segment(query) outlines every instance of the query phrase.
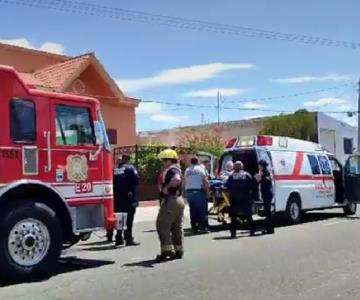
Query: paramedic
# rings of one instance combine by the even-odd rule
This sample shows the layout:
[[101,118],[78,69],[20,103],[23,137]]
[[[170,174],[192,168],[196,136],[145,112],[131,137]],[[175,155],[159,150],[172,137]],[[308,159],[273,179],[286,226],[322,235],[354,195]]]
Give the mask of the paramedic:
[[226,182],[231,174],[233,173],[233,163],[232,161],[228,161],[225,166],[225,170],[220,173],[220,179],[224,182]]
[[186,169],[184,176],[184,186],[186,194],[190,209],[190,213],[191,227],[194,234],[199,233],[207,233],[207,202],[210,197],[209,182],[204,168],[200,166],[198,157],[193,157],[191,160],[191,166]]
[[254,224],[252,216],[252,206],[253,190],[254,186],[252,176],[248,173],[243,170],[244,167],[242,161],[237,161],[234,165],[234,172],[229,178],[225,185],[228,190],[230,198],[230,210],[231,222],[230,226],[231,238],[236,238],[237,220],[238,217],[244,217],[247,221],[249,228],[251,237],[255,235]]
[[[125,154],[122,157],[118,167],[114,169],[113,183],[114,195],[114,204],[116,212],[120,212],[127,213],[126,229],[124,233],[124,238],[122,235],[122,231],[118,230],[116,236],[116,245],[123,245],[125,239],[126,246],[136,246],[140,244],[135,242],[132,234],[132,230],[134,218],[138,204],[136,196],[136,192],[139,182],[139,177],[136,169],[130,162],[130,156]],[[112,231],[109,231],[107,237],[108,237],[108,241],[112,241]]]
[[257,177],[260,185],[261,196],[264,204],[264,210],[266,219],[265,220],[265,230],[264,232],[268,234],[274,234],[274,226],[271,205],[273,197],[273,190],[272,181],[270,173],[268,169],[268,164],[265,160],[261,160],[260,162],[259,160],[259,173]]
[[178,156],[175,150],[171,149],[167,149],[159,153],[159,158],[163,163],[165,170],[161,178],[161,202],[159,212],[157,217],[156,226],[161,246],[161,254],[157,256],[157,260],[162,261],[169,259],[181,259],[184,253],[183,246],[183,219],[185,204],[181,195],[182,185],[182,175],[180,167],[178,164]]

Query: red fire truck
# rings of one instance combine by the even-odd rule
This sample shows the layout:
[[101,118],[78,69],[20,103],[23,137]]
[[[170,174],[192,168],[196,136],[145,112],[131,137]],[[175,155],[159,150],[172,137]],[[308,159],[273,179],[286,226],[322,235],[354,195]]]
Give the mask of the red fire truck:
[[98,101],[92,98],[43,91],[25,84],[13,68],[0,65],[0,123],[1,127],[0,144],[0,277],[11,278],[31,278],[50,274],[65,245],[72,245],[80,239],[81,235],[92,231],[115,226],[116,220],[113,210],[112,173],[112,155]]

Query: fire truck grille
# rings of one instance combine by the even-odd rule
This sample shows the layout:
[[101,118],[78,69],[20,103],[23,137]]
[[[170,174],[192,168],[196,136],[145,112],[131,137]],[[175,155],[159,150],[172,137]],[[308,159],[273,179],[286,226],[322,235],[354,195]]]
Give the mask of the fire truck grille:
[[73,227],[76,232],[96,230],[97,229],[101,229],[105,227],[104,209],[103,205],[99,204],[93,205],[84,205],[70,208],[73,222]]

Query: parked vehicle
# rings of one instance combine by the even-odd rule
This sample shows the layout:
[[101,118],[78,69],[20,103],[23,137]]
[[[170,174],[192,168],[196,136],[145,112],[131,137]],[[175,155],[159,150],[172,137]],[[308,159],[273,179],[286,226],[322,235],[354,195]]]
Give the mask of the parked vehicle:
[[112,173],[112,155],[100,109],[100,104],[96,99],[65,94],[54,93],[35,89],[25,84],[13,68],[0,66],[0,111],[2,122],[0,143],[0,277],[23,279],[51,274],[64,246],[69,246],[82,239],[87,239],[91,231],[115,227],[116,221],[113,210]]
[[231,139],[227,144],[226,149],[220,160],[220,171],[224,169],[226,162],[230,160],[235,161],[239,160],[243,162],[246,171],[253,175],[258,173],[258,161],[263,160],[268,162],[273,181],[274,193],[273,205],[275,212],[284,214],[291,223],[300,223],[303,211],[342,207],[346,215],[356,214],[356,206],[357,198],[352,194],[356,184],[351,181],[352,175],[349,170],[355,170],[351,158],[344,170],[342,165],[333,155],[326,151],[318,144],[286,137],[266,136],[250,136]]

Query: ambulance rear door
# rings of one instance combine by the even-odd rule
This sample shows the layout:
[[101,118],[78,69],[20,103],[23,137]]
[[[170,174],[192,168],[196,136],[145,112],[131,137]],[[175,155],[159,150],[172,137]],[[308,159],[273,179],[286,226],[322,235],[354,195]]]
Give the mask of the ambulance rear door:
[[360,155],[358,152],[357,154],[350,156],[347,160],[345,164],[344,173],[345,195],[347,199],[351,202],[356,203],[360,203]]

